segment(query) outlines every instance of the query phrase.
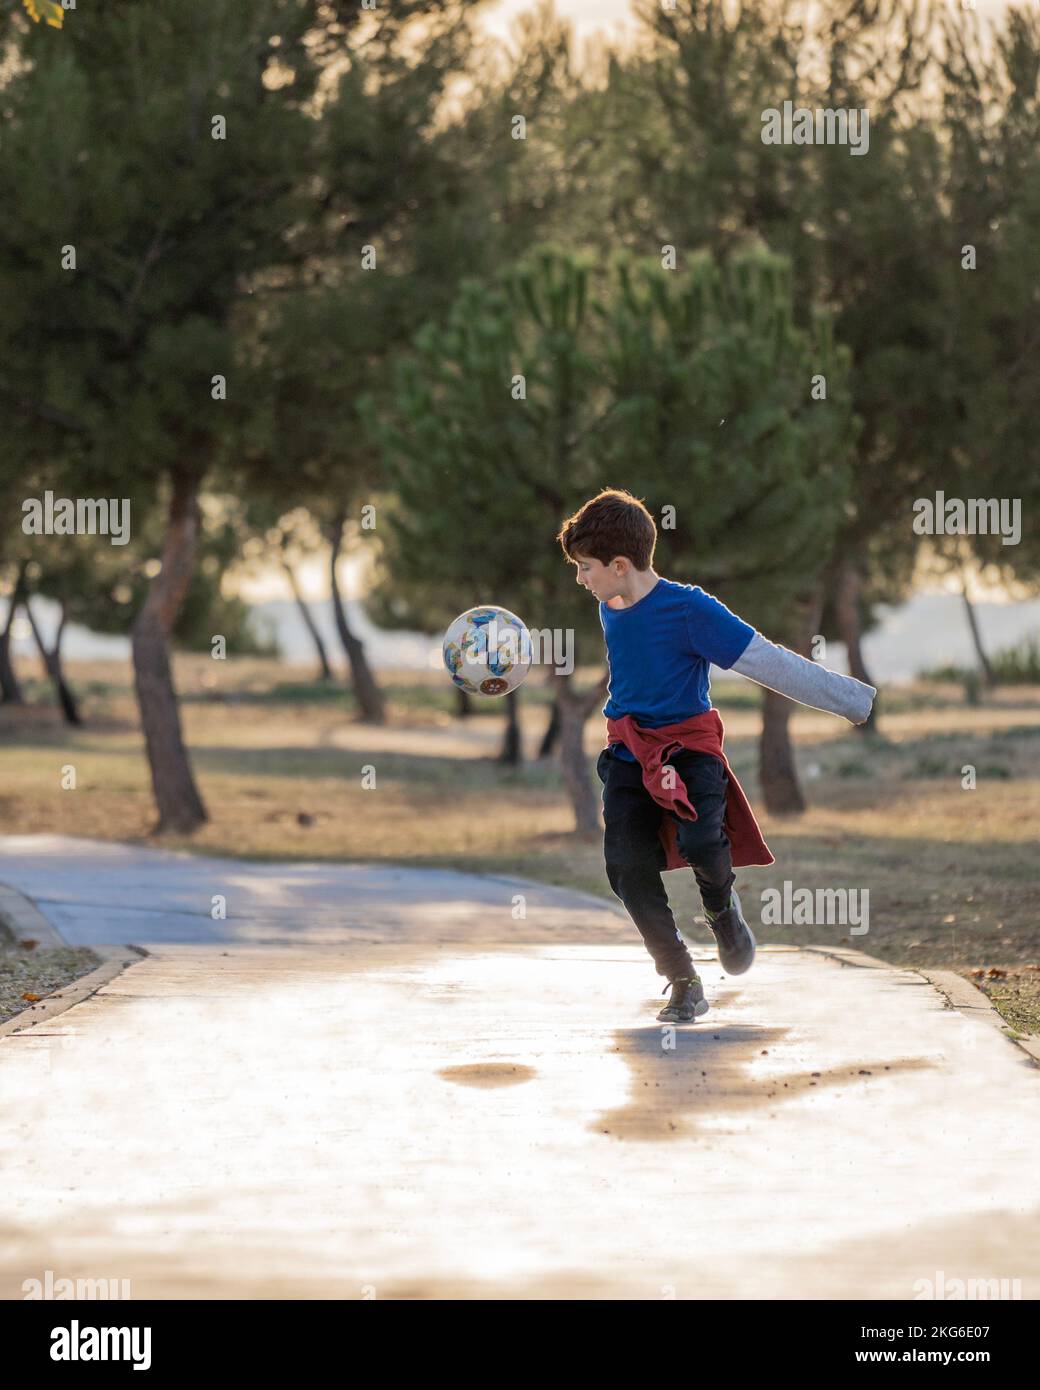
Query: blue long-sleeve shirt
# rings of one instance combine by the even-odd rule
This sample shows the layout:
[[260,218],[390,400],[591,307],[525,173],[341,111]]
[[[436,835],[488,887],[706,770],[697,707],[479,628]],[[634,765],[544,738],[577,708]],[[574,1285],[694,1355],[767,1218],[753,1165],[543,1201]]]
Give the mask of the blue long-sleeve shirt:
[[[746,649],[756,630],[701,587],[659,578],[653,588],[633,605],[616,610],[600,601],[599,612],[607,649],[609,673],[608,697],[602,713],[609,719],[631,715],[641,727],[655,728],[685,720],[711,709],[709,667],[711,663],[728,670]],[[623,743],[613,744],[615,756],[637,761]]]
[[[682,722],[711,708],[709,664],[735,671],[791,699],[842,716],[857,725],[867,720],[877,688],[833,671],[769,640],[700,587],[659,578],[653,588],[632,606],[614,610],[601,601],[599,610],[606,643],[610,676],[604,714],[610,720],[631,715],[638,726],[651,729]],[[624,743],[612,743],[615,757],[638,761]]]

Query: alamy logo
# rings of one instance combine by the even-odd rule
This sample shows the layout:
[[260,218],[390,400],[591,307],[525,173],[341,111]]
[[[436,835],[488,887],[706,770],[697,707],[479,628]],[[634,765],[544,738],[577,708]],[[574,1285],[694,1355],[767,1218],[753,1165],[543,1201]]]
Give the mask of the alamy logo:
[[946,498],[944,491],[937,491],[934,498],[918,498],[913,504],[914,513],[913,532],[919,535],[993,535],[1000,534],[1004,545],[1019,543],[1021,536],[1021,499],[1000,498],[974,499]]
[[22,530],[26,535],[108,535],[112,545],[126,545],[130,538],[130,499],[83,499],[55,498],[53,492],[48,489],[42,498],[29,498],[22,502],[23,517]]
[[762,905],[761,920],[763,925],[835,925],[848,926],[850,935],[866,934],[869,929],[869,889],[830,888],[826,889],[794,888],[791,882],[785,879],[782,892],[778,889],[762,889],[761,894]]
[[47,1269],[42,1280],[32,1277],[25,1279],[22,1284],[25,1301],[42,1300],[93,1300],[130,1299],[130,1278],[119,1279],[79,1277],[55,1277],[54,1271]]
[[487,643],[464,650],[462,661],[465,666],[494,666],[499,662],[515,666],[527,660],[533,665],[553,665],[559,674],[568,675],[574,671],[574,629],[529,628],[530,644],[524,639],[510,623],[501,628],[497,619],[492,619],[487,628]]
[[913,1286],[915,1300],[955,1301],[966,1300],[1021,1300],[1021,1279],[1015,1278],[970,1279],[947,1278],[943,1271],[936,1271],[935,1279],[923,1278],[915,1280]]
[[781,111],[776,108],[766,108],[761,114],[762,125],[761,140],[767,144],[804,144],[850,145],[850,153],[856,155],[866,154],[869,149],[869,116],[867,108],[836,109],[818,107],[815,111],[803,107],[795,108],[792,101],[786,100]]
[[50,1355],[51,1361],[132,1361],[134,1370],[150,1369],[151,1364],[151,1328],[146,1326],[95,1327],[81,1324],[78,1319],[73,1319],[69,1327],[56,1326],[52,1329]]

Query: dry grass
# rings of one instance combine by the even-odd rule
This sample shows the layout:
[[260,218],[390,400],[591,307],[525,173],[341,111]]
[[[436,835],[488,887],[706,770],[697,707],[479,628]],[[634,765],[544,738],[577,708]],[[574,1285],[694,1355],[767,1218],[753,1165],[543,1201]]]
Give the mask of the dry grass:
[[977,986],[984,991],[1004,1018],[1015,1030],[1028,1035],[1040,1031],[1040,964],[1031,963],[1024,966],[1003,970],[997,968],[972,970],[970,977]]
[[[171,847],[247,857],[365,860],[512,872],[609,896],[599,838],[578,839],[555,765],[530,762],[514,771],[494,761],[504,725],[498,704],[466,720],[455,719],[453,692],[441,674],[381,678],[390,696],[390,723],[380,730],[352,722],[352,702],[343,692],[310,684],[307,673],[260,661],[216,663],[201,656],[177,659],[186,734],[211,820],[190,840],[169,839]],[[799,708],[791,723],[810,811],[794,821],[759,817],[777,864],[737,874],[757,918],[759,889],[783,886],[870,889],[869,932],[863,936],[839,927],[764,927],[765,941],[847,944],[901,964],[971,969],[1019,967],[1040,957],[1036,855],[1040,800],[1040,688],[1003,690],[984,707],[964,706],[959,688],[918,687],[886,694],[882,738],[871,738],[830,716]],[[70,732],[50,708],[0,709],[0,832],[56,833],[146,841],[155,816],[128,670],[117,663],[94,663],[69,673],[84,696],[85,727]],[[749,684],[719,685],[714,692],[727,728],[727,754],[757,809],[757,689]],[[692,939],[711,940],[703,926],[689,928],[700,907],[692,874],[674,873],[665,878],[677,919]],[[547,718],[546,690],[530,682],[522,721],[528,759],[534,755]],[[602,746],[603,722],[597,715],[586,729],[590,754]],[[1026,1017],[1040,1029],[1037,999],[1024,990]],[[75,766],[76,790],[61,790],[62,767]],[[975,766],[977,789],[962,789],[961,768]],[[375,769],[375,787],[361,785],[365,768]]]

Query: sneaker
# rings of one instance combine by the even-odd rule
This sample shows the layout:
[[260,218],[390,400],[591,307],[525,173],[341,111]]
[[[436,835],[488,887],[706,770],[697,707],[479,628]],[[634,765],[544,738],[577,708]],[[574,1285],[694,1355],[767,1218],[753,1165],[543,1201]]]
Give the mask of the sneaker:
[[751,930],[741,913],[740,901],[736,890],[732,890],[728,907],[714,914],[705,909],[704,913],[708,925],[716,937],[720,963],[727,974],[740,975],[749,969],[755,958],[756,942]]
[[671,988],[672,993],[668,1002],[657,1015],[658,1020],[664,1022],[690,1022],[706,1013],[709,1007],[700,979],[695,975],[691,977],[677,977],[665,985],[665,989]]

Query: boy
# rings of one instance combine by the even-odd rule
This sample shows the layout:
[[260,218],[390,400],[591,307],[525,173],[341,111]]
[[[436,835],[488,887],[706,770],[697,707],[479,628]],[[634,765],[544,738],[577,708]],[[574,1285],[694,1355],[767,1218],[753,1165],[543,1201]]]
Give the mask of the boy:
[[702,588],[658,577],[652,567],[657,530],[647,507],[626,491],[606,488],[565,521],[557,537],[577,572],[577,582],[597,598],[608,655],[607,744],[598,757],[597,772],[603,784],[604,852],[609,885],[634,920],[671,996],[656,1018],[665,1022],[688,1022],[708,1012],[703,987],[668,904],[660,871],[689,866],[695,873],[708,926],[716,937],[721,965],[728,974],[743,974],[752,964],[757,946],[734,889],[733,866],[774,863],[746,798],[723,753],[724,727],[710,700],[709,663],[738,672],[801,703],[832,712],[860,725],[868,719],[876,688],[831,671],[767,639]]

